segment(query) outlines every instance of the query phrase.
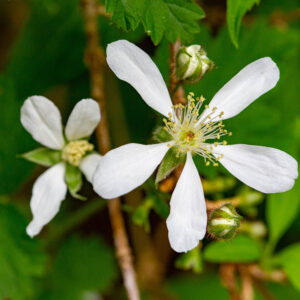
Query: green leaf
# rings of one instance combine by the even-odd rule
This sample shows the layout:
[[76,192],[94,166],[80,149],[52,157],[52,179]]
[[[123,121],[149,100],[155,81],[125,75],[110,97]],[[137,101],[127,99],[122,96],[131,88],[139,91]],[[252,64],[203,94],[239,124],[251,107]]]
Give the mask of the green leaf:
[[153,197],[146,197],[142,204],[137,207],[132,216],[132,220],[135,224],[139,226],[143,226],[146,232],[150,232],[150,227],[149,216],[150,212],[153,207],[153,201],[154,203]]
[[168,279],[167,284],[167,290],[171,292],[173,296],[171,299],[186,300],[213,299],[230,300],[229,294],[225,287],[222,286],[220,279],[220,277],[215,274],[210,273],[206,272],[205,276],[193,275],[195,276],[190,276],[186,274]]
[[46,258],[42,251],[38,240],[29,238],[26,233],[25,229],[27,225],[27,222],[22,214],[21,214],[11,205],[0,205],[0,266],[0,299],[12,299],[19,300],[32,299],[33,293],[36,287],[37,279],[44,275]]
[[297,216],[299,211],[300,197],[300,184],[299,179],[293,188],[289,191],[284,193],[272,194],[268,196],[267,203],[267,208],[266,215],[269,227],[270,235],[270,242],[275,245],[277,242],[286,231],[292,223]]
[[173,147],[168,150],[168,151],[164,157],[159,167],[156,177],[155,183],[157,184],[161,181],[165,179],[180,163],[184,162],[186,156],[187,155],[183,154],[178,155],[177,147]]
[[113,281],[116,277],[117,273],[113,250],[109,247],[100,239],[91,237],[84,239],[74,236],[66,241],[59,250],[54,265],[52,275],[53,286],[55,290],[63,292],[72,291],[78,293],[90,290],[97,290],[100,292],[104,292],[111,286]]
[[0,129],[0,135],[2,138],[0,149],[0,194],[7,194],[15,191],[21,183],[29,174],[33,167],[33,165],[22,159],[18,159],[17,155],[24,152],[29,149],[33,148],[35,143],[31,136],[25,131],[20,122],[20,107],[15,92],[15,86],[13,81],[1,76],[0,79],[0,118],[1,122]]
[[192,250],[187,252],[188,253],[181,254],[175,262],[175,266],[180,269],[187,270],[192,270],[196,273],[201,273],[203,269],[203,264],[202,259],[201,250],[198,246]]
[[154,194],[153,197],[153,203],[155,212],[160,216],[166,219],[169,214],[170,208],[169,210],[169,205],[167,204],[165,198],[167,197],[163,197],[163,194],[158,192],[159,193]]
[[175,42],[178,37],[184,44],[190,42],[194,35],[200,31],[200,29],[198,21],[204,17],[205,15],[202,9],[196,4],[191,1],[179,0],[153,0],[148,2],[148,5],[145,10],[142,21],[146,32],[150,35],[153,42],[157,45],[161,40],[165,33],[167,39],[171,42]]
[[45,148],[41,147],[26,153],[22,154],[21,157],[27,160],[38,164],[44,166],[49,167],[54,165],[61,161],[61,151],[49,149],[50,148]]
[[[85,37],[83,27],[83,22],[78,0],[61,1],[53,0],[42,1],[36,0],[30,0],[30,10],[29,19],[24,28],[21,32],[15,44],[7,66],[6,75],[14,79],[19,102],[24,101],[26,97],[30,96],[33,94],[37,95],[44,92],[55,85],[63,84],[67,81],[74,79],[85,70],[83,58],[85,44]],[[41,50],[41,45],[48,45]],[[71,49],[66,45],[72,45]]]
[[81,200],[86,200],[86,197],[82,196],[76,193],[81,189],[82,183],[82,176],[81,172],[79,168],[75,166],[73,166],[67,163],[66,165],[66,169],[65,178],[70,194],[75,198]]
[[300,243],[299,243],[289,246],[283,250],[275,257],[274,258],[274,262],[277,264],[281,265],[292,283],[296,289],[300,290]]
[[106,0],[105,3],[106,8],[106,12],[112,14],[112,20],[116,25],[117,27],[127,31],[128,30],[135,30],[140,22],[141,16],[144,10],[146,2],[145,0]]
[[233,43],[237,48],[238,46],[238,38],[240,26],[242,18],[246,12],[250,10],[254,5],[255,4],[259,4],[259,0],[227,0],[227,23],[230,37]]
[[257,241],[247,236],[243,235],[239,235],[231,241],[220,241],[214,242],[208,245],[204,250],[204,259],[211,262],[221,263],[224,262],[243,263],[247,263],[256,261],[260,258],[261,254],[261,248]]

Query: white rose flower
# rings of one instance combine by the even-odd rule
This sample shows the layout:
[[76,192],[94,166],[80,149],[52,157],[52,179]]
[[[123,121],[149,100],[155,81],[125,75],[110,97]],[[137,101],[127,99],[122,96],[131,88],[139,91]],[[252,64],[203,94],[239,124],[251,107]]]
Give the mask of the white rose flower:
[[61,202],[65,199],[68,187],[72,195],[79,198],[82,197],[76,194],[81,184],[81,172],[86,176],[87,180],[91,182],[93,174],[101,156],[93,151],[93,145],[89,143],[87,139],[94,131],[100,120],[100,111],[98,103],[91,99],[85,99],[78,102],[75,106],[68,120],[65,130],[65,138],[64,136],[60,112],[53,102],[42,96],[32,96],[25,101],[21,109],[21,122],[24,127],[32,136],[37,141],[48,148],[40,148],[25,154],[24,158],[41,164],[45,166],[52,166],[47,170],[34,183],[30,205],[33,215],[33,219],[28,226],[26,230],[28,235],[32,237],[38,234],[45,225],[58,213]]
[[199,109],[203,101],[202,97],[197,100],[190,95],[186,106],[177,105],[173,106],[165,83],[157,67],[146,53],[128,41],[121,40],[107,45],[107,63],[119,79],[126,81],[134,87],[149,106],[168,118],[164,120],[167,130],[172,137],[170,142],[151,145],[130,144],[122,146],[111,151],[104,156],[97,167],[93,180],[94,189],[101,196],[108,199],[120,196],[129,192],[145,182],[161,162],[170,147],[177,146],[180,152],[186,153],[186,162],[170,201],[170,214],[167,219],[170,243],[173,249],[178,252],[185,252],[194,248],[205,235],[207,223],[206,205],[200,178],[192,158],[193,153],[203,156],[207,164],[211,163],[217,165],[219,161],[230,172],[245,184],[263,193],[275,193],[287,191],[292,188],[298,175],[296,160],[285,152],[273,148],[239,144],[227,146],[225,141],[218,141],[211,144],[206,140],[220,139],[223,135],[227,134],[222,121],[238,114],[256,99],[274,87],[279,79],[279,71],[275,63],[268,57],[258,59],[244,68],[218,91],[201,115]]

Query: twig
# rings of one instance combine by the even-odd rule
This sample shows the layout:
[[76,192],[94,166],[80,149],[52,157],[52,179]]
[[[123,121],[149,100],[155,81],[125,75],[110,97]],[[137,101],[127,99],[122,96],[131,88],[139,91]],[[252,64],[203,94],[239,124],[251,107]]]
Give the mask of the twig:
[[[99,45],[99,32],[97,18],[98,14],[97,9],[98,5],[96,0],[82,0],[82,5],[85,29],[87,40],[87,46],[85,60],[90,72],[91,82],[91,93],[93,98],[98,101],[101,109],[101,121],[96,131],[98,144],[100,152],[104,154],[110,150],[110,139],[107,122],[107,118],[104,91],[104,86],[103,69],[105,65],[104,53],[103,52]],[[133,265],[133,260],[131,250],[129,244],[121,209],[121,205],[119,197],[111,200],[108,203],[109,212],[112,225],[113,233],[117,256],[120,265],[127,294],[130,300],[139,300],[140,298],[135,272]]]
[[241,276],[242,284],[242,289],[240,294],[240,298],[243,300],[253,300],[254,298],[254,294],[253,281],[251,276],[248,270],[247,266],[240,264],[239,263],[238,268]]
[[206,200],[206,207],[208,211],[219,208],[223,205],[227,203],[231,203],[233,206],[237,206],[241,203],[241,199],[238,197],[233,197],[231,198],[225,199],[214,201]]
[[240,298],[240,296],[238,290],[236,275],[236,265],[228,263],[225,263],[220,266],[220,275],[222,280],[222,284],[227,288],[230,294],[232,300],[244,300]]
[[257,288],[263,297],[267,300],[276,300],[269,290],[267,290],[263,282],[260,281],[256,279],[254,279],[254,282]]
[[282,270],[273,270],[270,272],[266,272],[257,265],[255,264],[250,264],[252,265],[248,265],[248,271],[250,272],[251,276],[258,280],[263,281],[269,281],[273,282],[282,283],[286,282],[287,278],[285,274]]

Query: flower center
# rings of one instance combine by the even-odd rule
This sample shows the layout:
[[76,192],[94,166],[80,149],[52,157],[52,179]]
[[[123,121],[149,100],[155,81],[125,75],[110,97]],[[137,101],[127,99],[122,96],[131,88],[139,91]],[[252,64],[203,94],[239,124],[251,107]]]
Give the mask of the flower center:
[[75,140],[77,141],[72,141],[67,144],[64,148],[62,154],[62,159],[66,161],[75,166],[79,166],[80,162],[83,157],[88,151],[92,151],[95,147],[87,141],[85,140]]
[[205,105],[205,108],[210,110],[208,114],[203,118],[199,111],[202,105],[205,100],[202,96],[195,98],[193,93],[190,93],[187,98],[188,102],[186,105],[178,104],[173,106],[173,113],[170,113],[168,119],[163,119],[165,125],[164,129],[172,136],[174,143],[170,147],[174,145],[178,147],[178,155],[190,151],[193,153],[201,155],[204,159],[207,166],[213,163],[214,167],[218,165],[217,161],[221,158],[212,154],[212,150],[220,144],[226,145],[228,143],[224,140],[219,142],[222,136],[227,135],[231,136],[233,134],[224,129],[225,126],[220,119],[224,113],[217,113],[217,107],[210,109],[208,105]]

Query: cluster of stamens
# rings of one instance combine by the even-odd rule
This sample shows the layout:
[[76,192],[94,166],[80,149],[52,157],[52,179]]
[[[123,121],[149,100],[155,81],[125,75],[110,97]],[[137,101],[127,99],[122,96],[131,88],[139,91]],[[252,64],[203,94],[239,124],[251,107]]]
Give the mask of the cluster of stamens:
[[222,155],[218,156],[212,154],[215,146],[216,148],[219,144],[226,145],[228,141],[222,140],[221,142],[221,137],[227,135],[231,136],[233,133],[227,131],[221,119],[224,113],[225,112],[217,112],[217,107],[210,108],[209,105],[205,105],[205,110],[209,109],[211,112],[204,117],[201,117],[200,110],[206,98],[202,97],[194,98],[194,94],[190,93],[187,98],[188,102],[186,105],[178,104],[172,106],[173,113],[170,113],[168,119],[163,119],[165,124],[164,128],[172,137],[174,143],[170,144],[169,147],[177,146],[178,151],[178,155],[190,151],[203,157],[207,166],[211,164],[214,166],[218,166],[218,162],[222,157]]
[[83,157],[88,151],[92,151],[95,147],[87,141],[85,140],[75,140],[77,141],[72,141],[67,144],[63,150],[62,155],[63,160],[64,160],[75,166],[79,166],[80,162]]

